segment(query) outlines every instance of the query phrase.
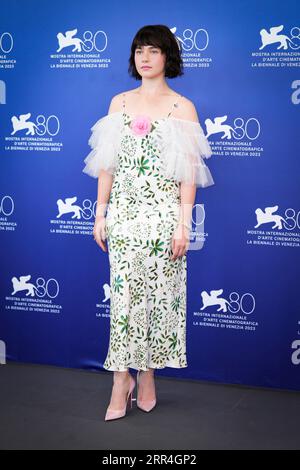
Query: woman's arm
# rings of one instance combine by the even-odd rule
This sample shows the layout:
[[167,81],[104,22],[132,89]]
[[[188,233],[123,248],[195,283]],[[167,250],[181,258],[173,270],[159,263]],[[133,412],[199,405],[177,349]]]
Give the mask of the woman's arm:
[[100,170],[98,181],[97,204],[96,215],[96,219],[98,218],[105,217],[107,206],[109,199],[111,191],[113,179],[113,175],[112,175],[104,170]]
[[196,191],[196,185],[188,185],[181,182],[180,187],[181,202],[180,209],[180,214],[178,224],[174,232],[172,240],[172,250],[173,254],[170,259],[174,260],[178,257],[185,255],[189,245],[190,230],[192,218],[192,212],[195,199]]
[[[106,237],[105,228],[105,219],[106,211],[111,191],[114,176],[108,172],[104,170],[100,170],[98,178],[97,202],[96,209],[96,214],[94,228],[93,232],[95,240],[100,247],[105,251],[107,251],[104,241]],[[112,99],[109,107],[108,114],[119,111],[120,107],[120,95],[115,95]]]
[[[191,226],[192,212],[195,200],[196,192],[196,185],[187,184],[181,183],[180,187],[181,201],[181,206],[179,223]],[[181,111],[181,115],[182,119],[184,119],[195,122],[199,122],[197,111],[192,101],[185,98]]]
[[96,242],[100,247],[104,251],[108,251],[105,243],[106,235],[106,221],[105,217],[107,205],[109,200],[112,184],[113,176],[104,170],[100,170],[98,180],[98,190],[95,221],[93,231],[94,238]]
[[180,209],[180,213],[179,224],[184,224],[188,229],[191,225],[192,217],[192,212],[195,200],[196,192],[196,185],[189,185],[182,183],[180,185],[181,204]]
[[[183,256],[187,251],[189,244],[189,238],[192,219],[192,212],[196,195],[196,185],[181,183],[180,186],[180,196],[181,200],[179,221],[173,235],[172,246],[173,256],[170,258],[174,260],[179,256]],[[199,122],[197,111],[192,101],[185,99],[184,104],[181,110],[181,118],[195,122]]]

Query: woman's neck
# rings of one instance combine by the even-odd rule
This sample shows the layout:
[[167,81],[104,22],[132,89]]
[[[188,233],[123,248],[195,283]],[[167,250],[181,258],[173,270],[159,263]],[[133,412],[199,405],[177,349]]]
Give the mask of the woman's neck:
[[140,87],[137,88],[137,92],[139,95],[151,97],[152,96],[164,96],[169,95],[172,90],[169,88],[165,81],[162,83],[152,83],[152,79],[151,81],[143,82]]

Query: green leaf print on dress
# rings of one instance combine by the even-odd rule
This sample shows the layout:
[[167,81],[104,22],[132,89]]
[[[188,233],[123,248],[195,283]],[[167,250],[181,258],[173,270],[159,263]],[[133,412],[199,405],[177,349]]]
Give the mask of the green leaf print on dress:
[[153,121],[144,116],[131,119],[129,115],[121,112],[108,115],[98,121],[92,128],[93,134],[90,140],[93,150],[85,160],[86,165],[83,171],[91,176],[97,177],[101,169],[108,169],[114,175],[106,217],[107,239],[110,270],[110,326],[108,351],[103,366],[106,370],[123,371],[132,368],[139,370],[158,369],[168,367],[187,368],[186,346],[186,255],[171,261],[172,251],[171,247],[172,237],[178,221],[180,208],[180,182],[194,182],[198,187],[214,184],[211,175],[202,158],[210,156],[210,148],[199,123],[169,118]]

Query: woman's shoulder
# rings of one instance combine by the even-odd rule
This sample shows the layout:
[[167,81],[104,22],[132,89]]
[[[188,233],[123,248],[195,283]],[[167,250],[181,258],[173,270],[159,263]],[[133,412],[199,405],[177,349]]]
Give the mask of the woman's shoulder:
[[131,89],[133,90],[128,90],[118,93],[117,94],[112,96],[109,108],[109,113],[112,112],[118,112],[122,110],[124,94],[129,95],[129,94],[133,94],[135,91],[135,89]]
[[117,119],[118,118],[123,107],[123,94],[128,92],[122,92],[116,94],[112,96],[110,101],[107,113],[104,117],[107,118]]
[[170,119],[166,119],[163,123],[167,132],[171,135],[173,139],[178,140],[185,142],[185,138],[191,139],[195,141],[200,138],[203,138],[204,134],[204,130],[201,125],[198,115],[196,107],[193,101],[189,98],[181,94],[180,97],[177,101],[178,105],[173,111],[170,117]]
[[178,99],[178,104],[176,112],[176,116],[174,112],[173,116],[186,121],[199,122],[198,114],[195,105],[192,100],[183,95],[182,94],[179,100]]
[[[173,90],[170,96],[174,95],[172,99],[180,97],[174,102],[177,103],[177,108],[176,106],[171,115],[175,118],[184,120],[188,122],[190,121],[194,122],[199,123],[199,119],[195,105],[191,99]],[[124,95],[133,95],[137,92],[135,88],[133,89],[126,90],[112,96],[108,112],[108,114],[122,112]]]

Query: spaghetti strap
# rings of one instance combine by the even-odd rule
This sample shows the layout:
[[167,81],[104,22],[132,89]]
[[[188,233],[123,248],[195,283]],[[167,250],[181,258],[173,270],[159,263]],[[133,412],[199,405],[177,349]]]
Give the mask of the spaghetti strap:
[[173,103],[173,104],[172,108],[167,117],[168,118],[171,114],[173,111],[174,106],[176,109],[178,106],[178,104],[180,100],[182,97],[181,93],[180,95],[179,93],[179,100],[178,98],[177,102]]
[[122,100],[123,106],[123,116],[125,112],[125,93],[121,93],[123,94],[123,102]]
[[[177,108],[178,106],[178,104],[180,100],[183,96],[184,95],[179,94],[179,96],[178,100],[174,103],[173,102],[172,108],[168,115],[167,116],[168,119],[169,117],[173,111],[173,108]],[[123,113],[123,117],[125,114],[125,99],[126,93],[122,93],[123,97],[122,101]]]

